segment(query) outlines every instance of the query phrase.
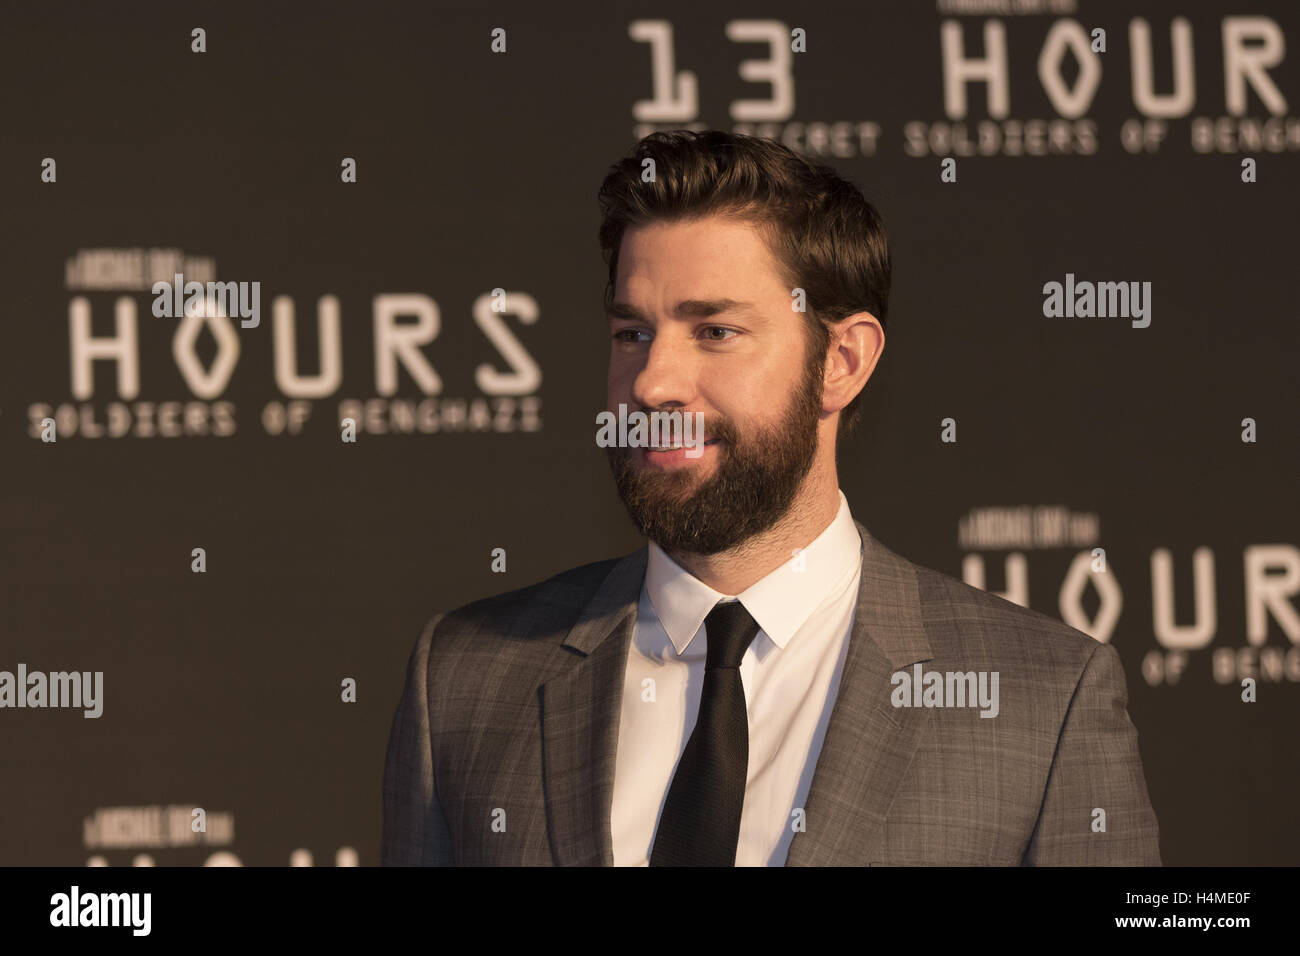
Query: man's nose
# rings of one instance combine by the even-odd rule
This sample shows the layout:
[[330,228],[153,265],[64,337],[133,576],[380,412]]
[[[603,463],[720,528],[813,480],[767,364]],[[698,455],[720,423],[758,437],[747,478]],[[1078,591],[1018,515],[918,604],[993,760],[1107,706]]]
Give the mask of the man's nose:
[[695,379],[695,367],[687,344],[677,342],[668,336],[658,336],[651,342],[644,365],[635,378],[632,397],[644,408],[655,408],[677,405],[688,405],[696,398]]

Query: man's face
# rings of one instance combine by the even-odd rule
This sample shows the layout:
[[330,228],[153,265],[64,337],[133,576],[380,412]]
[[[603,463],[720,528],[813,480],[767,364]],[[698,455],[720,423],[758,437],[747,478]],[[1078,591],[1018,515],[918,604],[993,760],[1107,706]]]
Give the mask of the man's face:
[[816,454],[825,356],[810,353],[804,315],[792,310],[792,298],[758,229],[748,223],[714,217],[693,222],[655,223],[627,230],[622,240],[609,327],[611,338],[607,407],[616,414],[620,403],[629,411],[703,413],[706,444],[700,457],[687,457],[685,449],[609,448],[610,463],[620,494],[639,530],[666,550],[710,554],[728,550],[767,528],[787,512]]

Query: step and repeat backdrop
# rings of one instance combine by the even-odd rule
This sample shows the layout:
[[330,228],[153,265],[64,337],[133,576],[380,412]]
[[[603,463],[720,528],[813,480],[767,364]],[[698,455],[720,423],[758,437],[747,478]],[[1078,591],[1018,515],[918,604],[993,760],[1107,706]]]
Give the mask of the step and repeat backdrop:
[[[867,388],[862,426],[840,453],[841,484],[856,517],[903,556],[1058,618],[1114,646],[1122,659],[1166,864],[1293,864],[1300,860],[1296,742],[1300,703],[1300,536],[1296,226],[1300,205],[1300,9],[1292,3],[943,0],[905,3],[329,4],[6,4],[0,15],[0,198],[5,246],[0,323],[0,865],[371,865],[378,862],[384,748],[411,646],[430,615],[640,546],[594,439],[609,358],[595,192],[607,168],[652,130],[719,128],[773,138],[851,177],[884,215],[895,275],[884,358]],[[212,303],[192,296],[188,282],[221,284]]]

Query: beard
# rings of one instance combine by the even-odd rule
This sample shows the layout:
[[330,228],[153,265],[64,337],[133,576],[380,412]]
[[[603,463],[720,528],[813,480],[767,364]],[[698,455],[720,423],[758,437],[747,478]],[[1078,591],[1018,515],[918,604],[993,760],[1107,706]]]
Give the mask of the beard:
[[634,448],[608,447],[609,462],[621,498],[639,532],[669,553],[680,552],[707,555],[728,551],[771,527],[788,512],[814,460],[817,447],[824,370],[820,359],[806,361],[803,378],[780,421],[774,426],[754,428],[744,434],[727,418],[706,418],[703,435],[722,440],[715,446],[720,460],[712,476],[701,480],[692,466],[661,470],[638,466],[633,460]]

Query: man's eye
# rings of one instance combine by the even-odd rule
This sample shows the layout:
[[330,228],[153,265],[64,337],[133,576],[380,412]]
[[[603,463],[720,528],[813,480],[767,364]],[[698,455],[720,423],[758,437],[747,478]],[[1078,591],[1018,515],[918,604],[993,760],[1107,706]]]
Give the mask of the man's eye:
[[[725,336],[732,336],[739,334],[734,330],[723,327],[713,326],[704,328],[705,337],[710,341],[720,342],[728,340]],[[714,333],[724,333],[725,337],[717,335]]]
[[613,339],[617,342],[633,342],[638,341],[635,336],[644,334],[641,330],[633,329],[623,329],[616,331],[613,335]]

